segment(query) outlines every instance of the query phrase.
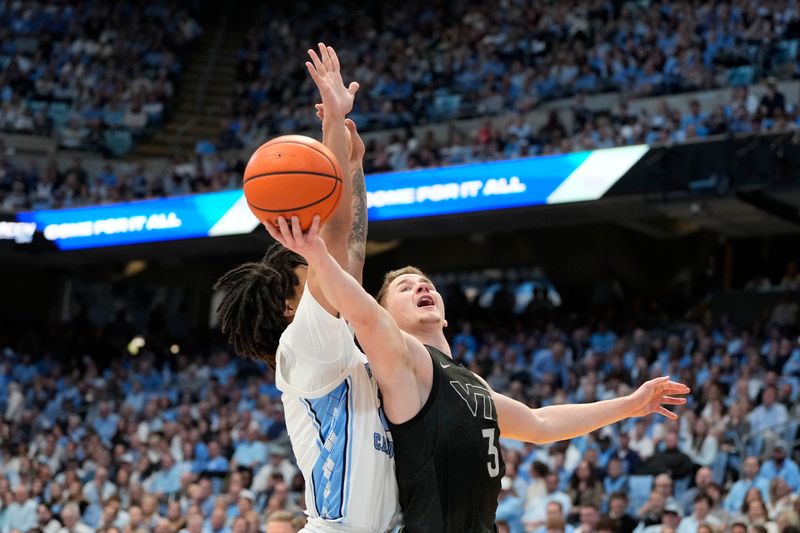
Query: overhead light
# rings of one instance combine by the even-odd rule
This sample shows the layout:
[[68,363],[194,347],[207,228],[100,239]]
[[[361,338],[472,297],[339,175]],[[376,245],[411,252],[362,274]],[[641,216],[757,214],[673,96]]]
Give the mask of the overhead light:
[[145,339],[140,335],[136,335],[128,344],[127,349],[131,355],[137,355],[141,349],[145,346]]

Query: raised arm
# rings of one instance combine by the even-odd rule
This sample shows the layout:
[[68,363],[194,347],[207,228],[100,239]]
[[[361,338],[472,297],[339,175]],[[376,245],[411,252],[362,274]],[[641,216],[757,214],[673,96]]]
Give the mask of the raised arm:
[[[308,71],[319,90],[323,105],[327,111],[322,117],[323,142],[334,154],[338,160],[343,173],[341,199],[336,210],[328,220],[320,233],[320,237],[326,242],[332,256],[342,265],[349,265],[349,237],[353,220],[352,202],[353,198],[352,172],[350,166],[350,133],[345,123],[345,115],[351,111],[358,84],[354,81],[347,87],[343,85],[338,57],[332,47],[319,43],[319,55],[313,50],[307,50],[312,61],[306,62]],[[310,266],[307,281],[309,289],[317,301],[331,314],[337,314],[337,308],[329,303],[319,287],[314,269]]]
[[690,393],[690,388],[680,383],[670,381],[668,376],[647,381],[633,393],[624,397],[584,404],[553,405],[537,409],[531,409],[522,403],[492,391],[493,398],[496,406],[501,435],[507,438],[539,444],[555,442],[580,436],[627,418],[644,416],[651,413],[659,413],[671,419],[677,419],[677,415],[666,409],[663,405],[682,405],[686,403],[686,398],[676,397]]
[[279,230],[269,225],[265,226],[271,235],[284,246],[303,256],[314,270],[327,300],[341,313],[354,329],[360,343],[370,362],[372,370],[381,386],[391,386],[401,380],[415,380],[411,360],[427,360],[425,348],[419,341],[403,332],[388,312],[350,275],[340,265],[328,252],[325,243],[318,237],[319,217],[315,217],[314,222],[306,235],[302,234],[295,216],[290,227],[283,217],[279,217]]
[[[352,175],[352,223],[347,243],[348,259],[346,264],[341,263],[345,270],[359,282],[362,282],[363,274],[363,267],[365,262],[368,220],[367,196],[363,163],[363,159],[365,152],[365,144],[358,133],[356,123],[350,119],[345,119],[344,123],[349,133],[349,143],[350,147],[349,164]],[[324,104],[316,104],[317,117],[324,123],[325,119]],[[328,244],[329,240],[324,239]]]
[[350,132],[351,144],[351,154],[350,165],[352,173],[352,226],[348,241],[348,255],[349,259],[347,271],[360,283],[362,282],[364,265],[366,256],[366,247],[368,228],[368,218],[367,195],[363,162],[365,151],[365,146],[357,131],[355,123],[348,118],[345,123]]

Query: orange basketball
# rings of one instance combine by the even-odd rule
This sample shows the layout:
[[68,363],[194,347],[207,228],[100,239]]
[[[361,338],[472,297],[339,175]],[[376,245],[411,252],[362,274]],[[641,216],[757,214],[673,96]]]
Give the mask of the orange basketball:
[[274,139],[264,144],[253,153],[245,169],[243,180],[243,190],[250,209],[260,221],[277,225],[278,216],[290,217],[297,216],[304,231],[309,228],[315,215],[319,215],[322,223],[335,211],[340,198],[342,187],[342,171],[334,154],[320,142],[308,137],[297,135],[286,135]]

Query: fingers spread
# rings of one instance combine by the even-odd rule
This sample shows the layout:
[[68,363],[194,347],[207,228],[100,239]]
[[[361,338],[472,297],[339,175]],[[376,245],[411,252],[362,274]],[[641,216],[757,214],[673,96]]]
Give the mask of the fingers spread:
[[324,66],[325,64],[326,71],[332,70],[332,66],[331,61],[328,50],[328,47],[325,46],[325,44],[320,42],[318,45],[320,57]]
[[286,243],[293,243],[293,238],[292,233],[286,220],[282,215],[278,219],[278,224],[280,228],[281,234]]
[[338,57],[335,51],[332,47],[328,46],[327,51],[331,62],[331,66],[335,72],[339,72],[340,68],[340,65]]
[[324,73],[326,70],[321,60],[317,54],[313,49],[308,49],[308,53],[312,61],[314,66],[317,70],[319,74]]
[[683,405],[687,403],[687,398],[680,398],[669,396],[664,396],[661,401],[662,404],[671,405]]
[[291,232],[294,238],[297,243],[301,243],[303,241],[303,237],[301,225],[298,217],[294,215],[291,219]]
[[281,234],[275,226],[270,222],[264,222],[263,225],[271,237],[285,246],[285,242]]
[[658,413],[672,420],[677,420],[678,416],[674,413],[661,406],[658,406],[656,410]]
[[318,85],[321,83],[321,80],[318,72],[315,66],[310,62],[305,63],[310,74],[314,82]]
[[319,230],[320,222],[320,215],[315,215],[312,220],[312,224],[308,232],[308,238],[314,240],[312,239],[316,239]]

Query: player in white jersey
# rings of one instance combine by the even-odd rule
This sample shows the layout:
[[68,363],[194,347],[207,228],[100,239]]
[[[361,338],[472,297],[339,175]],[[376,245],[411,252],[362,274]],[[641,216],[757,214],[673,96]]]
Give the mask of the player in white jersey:
[[[276,384],[281,391],[287,428],[297,462],[306,482],[307,531],[315,533],[340,532],[364,533],[383,532],[394,526],[399,510],[391,434],[381,409],[377,386],[346,322],[324,297],[314,273],[300,256],[276,244],[271,247],[261,262],[246,263],[225,274],[214,287],[225,292],[217,311],[221,328],[240,355],[267,362],[276,372]],[[309,49],[312,61],[306,64],[323,100],[318,110],[323,123],[323,142],[336,154],[345,176],[340,205],[324,226],[322,236],[338,263],[355,277],[361,280],[366,242],[366,192],[361,162],[365,149],[353,123],[344,117],[352,108],[357,83],[344,88],[336,52],[320,43],[318,55]]]

